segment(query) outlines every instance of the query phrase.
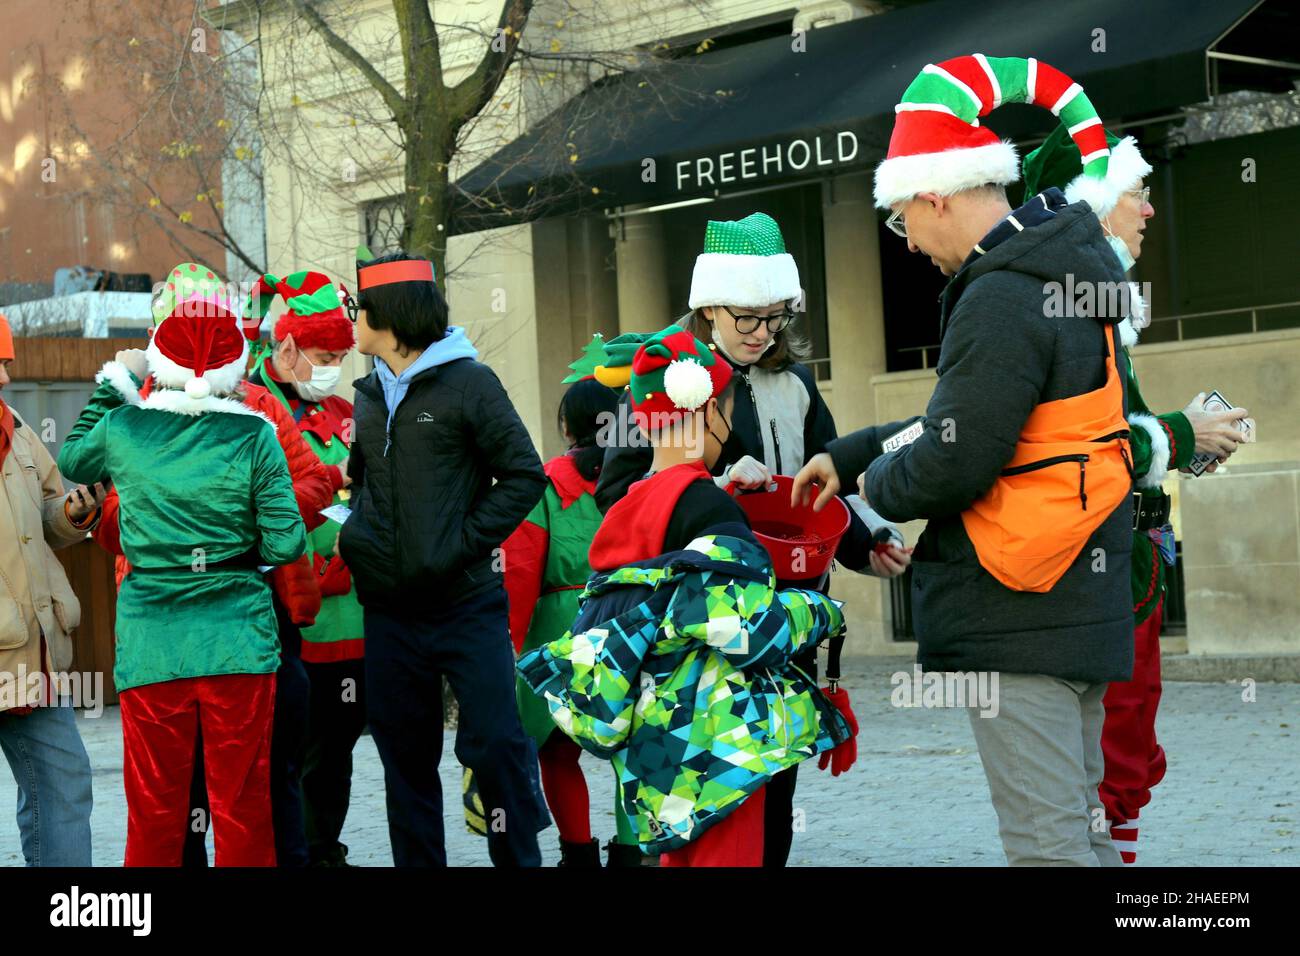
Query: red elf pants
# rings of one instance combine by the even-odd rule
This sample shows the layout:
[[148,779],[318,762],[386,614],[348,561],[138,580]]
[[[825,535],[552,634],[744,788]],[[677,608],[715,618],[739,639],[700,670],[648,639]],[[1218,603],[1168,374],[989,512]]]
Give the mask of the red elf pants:
[[1111,682],[1104,697],[1105,717],[1101,741],[1105,763],[1104,776],[1098,793],[1113,828],[1137,818],[1141,808],[1149,802],[1152,788],[1163,778],[1166,768],[1165,753],[1156,740],[1155,721],[1162,688],[1161,683],[1159,637],[1163,609],[1163,600],[1151,616],[1134,630],[1135,648],[1133,678],[1126,682]]
[[763,863],[764,827],[764,789],[760,788],[748,797],[724,819],[706,831],[697,839],[679,849],[663,853],[658,860],[661,867],[761,867]]
[[237,674],[180,679],[132,688],[120,694],[124,747],[124,782],[129,812],[125,866],[181,866],[185,834],[184,826],[190,823],[190,791],[196,733],[201,726],[208,791],[213,825],[217,866],[275,866],[276,860],[270,801],[270,750],[276,675],[262,675]]

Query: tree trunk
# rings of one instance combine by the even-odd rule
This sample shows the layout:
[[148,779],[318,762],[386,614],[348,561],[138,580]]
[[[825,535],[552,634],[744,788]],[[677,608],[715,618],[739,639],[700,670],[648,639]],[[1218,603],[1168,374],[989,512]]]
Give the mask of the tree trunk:
[[[438,286],[445,293],[446,247],[446,232],[444,226],[449,198],[449,180],[450,150],[443,146],[439,136],[417,131],[406,136],[405,177],[406,187],[403,244],[408,253],[429,258],[433,262]],[[443,133],[445,121],[435,116],[416,117],[416,123]]]

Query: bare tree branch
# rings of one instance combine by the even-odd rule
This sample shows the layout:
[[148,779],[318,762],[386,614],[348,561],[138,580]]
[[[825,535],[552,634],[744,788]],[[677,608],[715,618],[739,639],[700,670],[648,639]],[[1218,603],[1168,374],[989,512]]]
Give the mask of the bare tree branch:
[[289,0],[292,4],[331,48],[355,67],[383,98],[399,125],[407,122],[407,103],[401,93],[358,51],[332,30],[308,0]]

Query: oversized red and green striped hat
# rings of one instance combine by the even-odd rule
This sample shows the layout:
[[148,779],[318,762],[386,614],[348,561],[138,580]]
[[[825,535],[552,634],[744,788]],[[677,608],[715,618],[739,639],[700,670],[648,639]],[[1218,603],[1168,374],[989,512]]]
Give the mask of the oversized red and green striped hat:
[[876,169],[874,195],[878,207],[889,208],[924,191],[947,195],[986,184],[1008,185],[1019,180],[1019,160],[1014,146],[980,124],[979,119],[1005,103],[1030,103],[1050,110],[1065,126],[1081,156],[1083,170],[1065,192],[1069,201],[1086,200],[1093,206],[1114,202],[1106,175],[1110,155],[1102,122],[1083,89],[1059,70],[1034,58],[990,57],[976,53],[925,66],[908,87],[895,109],[896,118],[887,156]]
[[282,279],[268,273],[260,277],[251,292],[245,311],[245,318],[259,320],[265,317],[277,295],[283,297],[288,310],[276,321],[272,337],[278,342],[292,335],[298,348],[318,348],[334,352],[346,351],[354,347],[353,323],[345,316],[335,283],[322,273],[302,270]]

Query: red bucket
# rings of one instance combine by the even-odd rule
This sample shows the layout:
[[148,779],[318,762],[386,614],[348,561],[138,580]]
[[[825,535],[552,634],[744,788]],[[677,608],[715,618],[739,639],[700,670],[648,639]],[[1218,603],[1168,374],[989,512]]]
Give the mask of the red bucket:
[[755,536],[766,549],[772,560],[776,577],[783,580],[802,580],[820,577],[829,568],[839,542],[850,524],[849,509],[839,497],[833,498],[821,512],[814,512],[811,504],[793,508],[790,503],[793,481],[792,476],[774,475],[775,490],[738,493],[736,500],[748,517]]

